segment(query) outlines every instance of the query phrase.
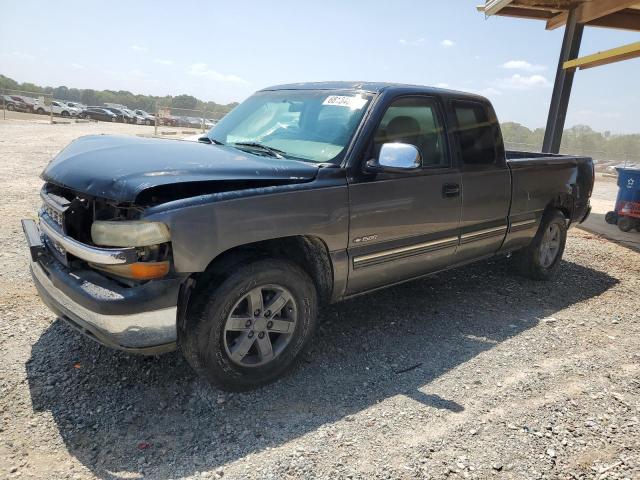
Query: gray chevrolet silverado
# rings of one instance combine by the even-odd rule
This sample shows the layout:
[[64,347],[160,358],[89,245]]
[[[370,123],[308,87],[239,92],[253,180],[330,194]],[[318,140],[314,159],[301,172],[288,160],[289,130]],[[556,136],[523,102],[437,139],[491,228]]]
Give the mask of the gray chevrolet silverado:
[[132,352],[155,354],[179,347],[194,369],[215,385],[234,390],[253,388],[278,378],[294,364],[313,337],[319,306],[496,255],[509,255],[523,274],[535,279],[547,279],[559,269],[568,227],[587,218],[594,176],[591,158],[505,151],[499,125],[490,102],[481,96],[424,87],[392,84],[332,82],[285,85],[260,90],[232,111],[198,142],[92,135],[76,140],[57,155],[44,170],[39,221],[22,220],[31,255],[31,271],[41,299],[64,321],[102,344]]

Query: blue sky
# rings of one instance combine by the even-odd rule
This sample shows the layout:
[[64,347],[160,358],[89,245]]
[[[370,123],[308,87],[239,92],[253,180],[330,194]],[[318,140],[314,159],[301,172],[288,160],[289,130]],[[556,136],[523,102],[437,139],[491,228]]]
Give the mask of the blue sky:
[[[481,93],[493,100],[501,120],[519,122],[529,127],[544,126],[562,37],[562,28],[548,33],[542,22],[493,17],[487,20],[474,8],[481,0],[365,2],[325,0],[321,2],[282,1],[182,2],[136,1],[70,1],[60,2],[0,0],[0,72],[19,81],[55,86],[64,85],[81,88],[120,89],[149,94],[187,94],[218,102],[239,101],[266,85],[303,81],[334,80],[376,80],[442,86]],[[587,123],[596,129],[617,132],[640,132],[640,58],[577,73],[566,126]],[[594,28],[586,28],[580,54],[586,54],[640,40],[638,33]]]

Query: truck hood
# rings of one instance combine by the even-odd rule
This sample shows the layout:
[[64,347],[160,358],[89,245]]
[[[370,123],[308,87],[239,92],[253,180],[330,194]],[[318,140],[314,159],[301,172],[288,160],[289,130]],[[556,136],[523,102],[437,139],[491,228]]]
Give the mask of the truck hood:
[[215,185],[223,182],[240,185],[277,185],[310,181],[316,176],[319,167],[299,161],[265,157],[244,152],[231,147],[206,144],[194,142],[121,136],[97,135],[78,138],[59,153],[47,166],[41,176],[43,180],[97,197],[124,202],[134,202],[140,193],[151,188],[173,185],[187,186],[191,184],[200,186],[198,193],[202,193],[202,184],[217,192]]

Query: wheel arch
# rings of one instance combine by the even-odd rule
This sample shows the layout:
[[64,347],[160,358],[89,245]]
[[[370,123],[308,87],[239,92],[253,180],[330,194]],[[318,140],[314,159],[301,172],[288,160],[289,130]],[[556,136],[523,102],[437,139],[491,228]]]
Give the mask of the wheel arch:
[[568,222],[571,222],[573,214],[575,202],[573,195],[566,193],[560,193],[551,200],[547,205],[544,210],[544,214],[553,210],[558,210],[564,215]]
[[240,262],[248,262],[266,258],[279,258],[288,260],[293,262],[309,274],[315,285],[321,302],[328,302],[332,295],[334,284],[334,275],[332,262],[327,245],[320,237],[308,235],[297,235],[254,242],[237,246],[222,252],[210,261],[204,272],[194,274],[192,287],[196,286],[200,278],[215,279],[219,281],[225,278],[226,273]]

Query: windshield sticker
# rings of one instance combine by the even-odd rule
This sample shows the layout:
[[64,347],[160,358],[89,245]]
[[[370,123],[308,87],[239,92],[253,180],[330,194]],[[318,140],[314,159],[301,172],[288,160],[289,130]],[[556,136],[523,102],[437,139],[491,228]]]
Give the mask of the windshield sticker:
[[367,100],[361,96],[346,96],[332,95],[327,97],[324,101],[322,105],[327,105],[347,107],[351,109],[360,109],[366,104]]

